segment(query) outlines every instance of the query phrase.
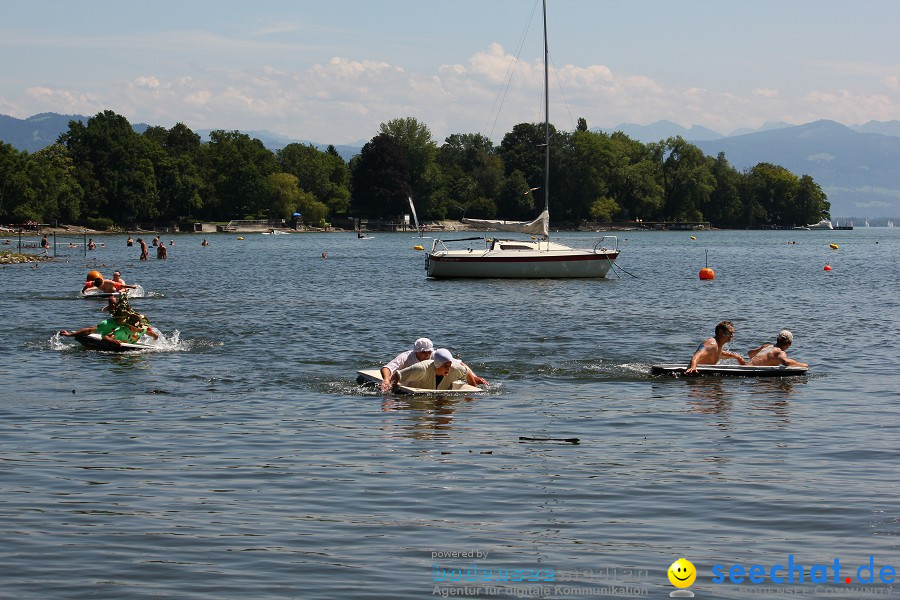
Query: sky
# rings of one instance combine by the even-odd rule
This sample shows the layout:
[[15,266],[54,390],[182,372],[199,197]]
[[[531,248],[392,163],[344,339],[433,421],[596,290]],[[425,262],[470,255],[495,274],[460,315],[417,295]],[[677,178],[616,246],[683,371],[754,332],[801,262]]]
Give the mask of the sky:
[[[539,5],[533,0],[214,0],[113,0],[3,0],[0,24],[0,114],[23,118],[43,112],[91,115],[110,109],[132,121],[170,127],[180,121],[192,129],[265,130],[316,143],[355,144],[375,137],[380,124],[399,117],[414,117],[428,126],[438,143],[452,133],[482,133],[497,141],[517,123],[542,121],[542,54]],[[900,1],[887,0],[549,0],[551,122],[561,130],[573,130],[580,116],[593,128],[668,120],[686,127],[701,125],[723,134],[776,122],[799,124],[826,118],[848,125],[900,119]]]

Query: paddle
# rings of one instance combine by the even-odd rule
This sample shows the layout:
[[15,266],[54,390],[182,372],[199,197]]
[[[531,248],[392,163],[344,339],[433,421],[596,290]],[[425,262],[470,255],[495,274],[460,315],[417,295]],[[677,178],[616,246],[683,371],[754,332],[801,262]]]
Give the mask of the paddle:
[[574,444],[579,444],[580,441],[579,438],[545,438],[529,437],[519,436],[519,442],[523,441],[546,442],[544,441],[562,442]]

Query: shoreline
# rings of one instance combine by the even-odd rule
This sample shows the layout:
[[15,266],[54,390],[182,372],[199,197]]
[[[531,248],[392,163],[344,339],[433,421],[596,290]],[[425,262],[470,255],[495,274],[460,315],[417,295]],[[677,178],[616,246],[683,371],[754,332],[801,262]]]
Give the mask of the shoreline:
[[[118,235],[141,236],[162,236],[191,234],[201,236],[208,235],[262,233],[260,229],[252,229],[229,231],[166,231],[139,229],[98,230],[71,225],[63,225],[56,227],[45,227],[38,229],[13,229],[5,225],[0,232],[0,239],[31,238],[39,238],[43,235],[54,235],[71,237],[80,236],[101,236]],[[631,231],[720,231],[718,227],[708,226],[701,229],[692,229],[671,224],[672,228],[653,227],[627,223],[613,224],[598,224],[575,225],[567,224],[551,228],[552,233]],[[421,226],[424,233],[463,232],[491,233],[499,230],[488,228],[479,228],[458,221],[447,220],[426,223]],[[291,228],[271,228],[265,229],[294,234],[325,233],[353,233],[357,230],[337,227],[322,228],[314,227],[306,227],[299,230]],[[414,227],[392,231],[376,229],[361,229],[361,233],[393,233],[416,232]]]

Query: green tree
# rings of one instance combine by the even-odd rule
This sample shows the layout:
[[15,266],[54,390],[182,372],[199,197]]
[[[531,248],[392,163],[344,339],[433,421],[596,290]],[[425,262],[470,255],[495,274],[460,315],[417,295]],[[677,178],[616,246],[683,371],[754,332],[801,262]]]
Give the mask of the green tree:
[[79,218],[83,191],[77,181],[75,167],[65,148],[59,144],[52,144],[29,156],[27,162],[28,167],[30,204],[35,208],[34,214],[40,217],[41,222],[49,223],[54,221],[73,222]]
[[786,220],[798,225],[816,223],[823,218],[830,218],[830,205],[826,195],[818,184],[809,175],[804,175],[799,179],[793,210]]
[[26,165],[27,159],[27,153],[19,151],[12,146],[0,141],[0,215],[4,220],[22,223],[32,220],[38,221],[38,216],[33,207],[29,205],[30,195],[29,189],[30,185],[28,178]]
[[[514,126],[513,130],[505,135],[498,150],[498,154],[502,159],[508,176],[516,170],[522,173],[531,187],[540,189],[538,197],[543,198],[545,162],[545,129],[543,123],[535,124],[520,123]],[[559,134],[551,124],[550,129],[550,195],[549,199],[551,214],[562,218],[570,212],[558,184],[566,180],[562,157],[566,142],[565,135]],[[543,200],[538,203],[538,211],[543,209]]]
[[362,148],[361,152],[351,163],[353,197],[352,202],[352,210],[361,217],[394,218],[408,211],[408,198],[411,192],[408,163],[402,149],[391,136],[383,133],[376,136]]
[[410,190],[418,205],[422,206],[423,210],[427,215],[431,202],[430,192],[434,190],[426,176],[430,166],[434,163],[437,152],[437,145],[433,139],[430,129],[423,123],[412,117],[405,117],[391,120],[380,125],[379,132],[390,137],[396,144],[404,156],[407,164]]
[[520,171],[515,170],[502,183],[497,203],[497,214],[505,219],[514,220],[530,220],[535,218],[537,212],[535,197],[525,177]]
[[247,216],[257,216],[267,208],[268,192],[267,177],[278,170],[274,154],[266,148],[261,141],[238,131],[226,132],[219,129],[210,133],[210,141],[205,148],[205,173],[212,195],[209,202],[218,215],[228,218],[243,218]]
[[70,122],[69,131],[61,136],[60,140],[66,147],[76,167],[76,174],[85,193],[84,217],[107,217],[118,223],[132,224],[140,221],[151,220],[157,215],[158,197],[152,158],[152,145],[134,131],[125,117],[107,110],[90,118],[85,126],[77,121]]
[[329,151],[323,152],[311,145],[291,144],[275,153],[280,169],[297,177],[301,189],[310,192],[316,200],[325,203],[333,214],[347,214],[350,199],[349,184],[349,169],[346,163],[331,145]]
[[443,189],[440,194],[434,194],[433,211],[440,206],[450,209],[450,215],[457,208],[468,216],[478,218],[491,218],[496,216],[496,202],[505,178],[503,161],[497,155],[490,139],[480,134],[453,134],[447,138],[439,150],[436,161],[442,173]]
[[202,195],[205,185],[198,164],[201,150],[200,137],[183,124],[179,123],[169,130],[159,127],[148,128],[142,135],[153,148],[152,157],[159,196],[158,214],[162,217],[172,220],[190,217],[199,212],[203,205]]
[[710,169],[716,182],[715,187],[703,212],[706,218],[714,225],[721,227],[739,227],[742,221],[743,209],[741,194],[741,175],[728,162],[724,153],[719,153],[716,159],[708,159],[711,163]]
[[699,221],[703,219],[701,208],[707,204],[715,186],[715,180],[707,165],[705,156],[700,149],[677,136],[666,141],[668,155],[664,162],[664,169],[666,192],[665,217],[672,219],[686,221]]
[[594,219],[609,221],[619,209],[615,200],[609,197],[610,166],[613,162],[609,137],[601,133],[590,132],[585,129],[577,131],[569,137],[566,152],[566,174],[560,185],[567,201],[567,216],[576,221],[589,216]]
[[753,225],[784,225],[795,224],[787,220],[791,217],[791,207],[795,201],[799,180],[793,173],[783,167],[767,163],[759,163],[751,169],[746,178],[744,204],[745,209],[744,222]]

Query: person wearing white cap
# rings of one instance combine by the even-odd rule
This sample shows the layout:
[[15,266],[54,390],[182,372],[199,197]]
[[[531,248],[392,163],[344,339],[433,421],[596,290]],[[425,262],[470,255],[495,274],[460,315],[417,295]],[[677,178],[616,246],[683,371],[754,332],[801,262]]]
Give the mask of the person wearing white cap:
[[[411,366],[393,373],[391,379],[392,383],[412,387],[424,389],[449,390],[454,382],[463,378],[471,385],[487,382],[474,374],[462,361],[455,360],[449,350],[442,348],[433,352],[432,359],[419,362]],[[440,382],[436,381],[438,376],[442,377]]]
[[790,331],[785,329],[780,331],[776,338],[775,344],[765,344],[748,352],[750,358],[749,365],[756,366],[787,366],[808,368],[807,364],[788,358],[786,352],[788,348],[793,343],[793,335]]
[[421,361],[430,359],[434,350],[433,342],[428,338],[423,337],[416,340],[412,350],[403,352],[399,354],[391,361],[381,368],[382,381],[381,386],[382,391],[388,391],[391,387],[391,377],[393,373],[411,366]]

